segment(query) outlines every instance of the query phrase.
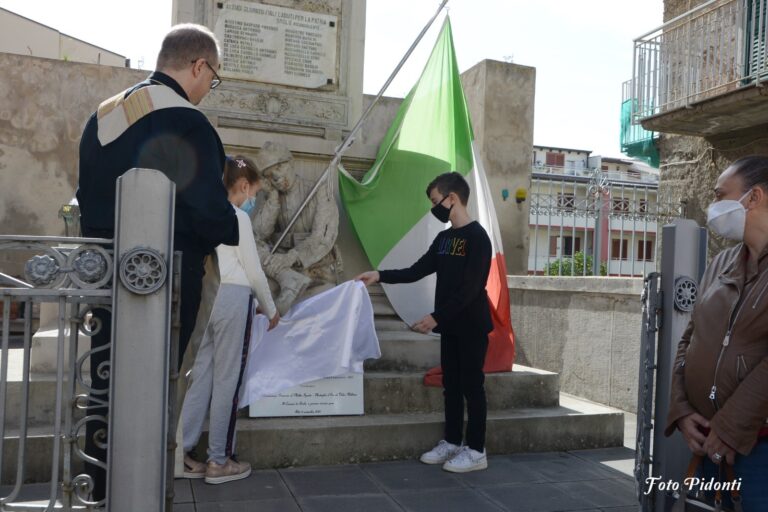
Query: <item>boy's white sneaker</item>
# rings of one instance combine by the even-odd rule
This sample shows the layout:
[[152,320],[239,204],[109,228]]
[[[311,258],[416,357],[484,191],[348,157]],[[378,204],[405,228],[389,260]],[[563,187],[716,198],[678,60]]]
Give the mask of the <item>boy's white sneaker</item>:
[[442,467],[447,471],[457,473],[462,473],[486,469],[488,465],[485,449],[482,453],[472,449],[467,446],[463,446],[454,457],[444,463]]
[[460,451],[461,446],[450,443],[444,440],[440,440],[438,444],[431,450],[421,455],[420,461],[426,464],[442,464],[450,459]]

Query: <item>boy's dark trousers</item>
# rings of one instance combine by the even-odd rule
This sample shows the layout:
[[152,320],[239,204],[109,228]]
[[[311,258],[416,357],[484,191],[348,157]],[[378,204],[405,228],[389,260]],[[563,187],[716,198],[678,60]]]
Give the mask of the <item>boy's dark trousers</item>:
[[462,444],[463,438],[464,403],[466,399],[468,420],[466,432],[466,445],[479,452],[483,452],[485,444],[486,418],[487,412],[483,367],[488,344],[488,334],[461,335],[441,334],[441,362],[443,377],[445,412],[445,440],[456,445]]

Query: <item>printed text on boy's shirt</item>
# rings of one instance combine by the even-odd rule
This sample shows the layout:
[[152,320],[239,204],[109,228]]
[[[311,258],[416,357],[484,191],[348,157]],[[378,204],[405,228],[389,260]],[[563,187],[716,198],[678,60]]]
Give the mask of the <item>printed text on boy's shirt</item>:
[[467,240],[464,238],[451,237],[453,238],[445,238],[439,241],[436,254],[439,256],[443,256],[447,255],[452,256],[466,256]]

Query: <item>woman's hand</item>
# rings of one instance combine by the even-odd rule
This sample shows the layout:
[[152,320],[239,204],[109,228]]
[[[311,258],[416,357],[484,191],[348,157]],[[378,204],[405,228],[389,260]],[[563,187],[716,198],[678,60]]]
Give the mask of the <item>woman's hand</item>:
[[729,465],[733,465],[735,461],[735,451],[722,441],[716,433],[712,429],[703,444],[703,447],[709,457],[714,463],[719,465],[723,460]]
[[697,455],[703,456],[707,453],[703,446],[706,438],[699,428],[709,428],[709,423],[704,417],[697,413],[693,413],[678,420],[677,425],[686,441],[691,452]]

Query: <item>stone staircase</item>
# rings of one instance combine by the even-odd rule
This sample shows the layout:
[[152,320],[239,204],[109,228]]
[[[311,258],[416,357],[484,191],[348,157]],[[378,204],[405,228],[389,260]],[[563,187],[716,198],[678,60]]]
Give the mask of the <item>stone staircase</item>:
[[[351,463],[415,458],[442,437],[443,413],[442,389],[422,385],[424,371],[439,364],[439,339],[411,331],[396,315],[380,287],[374,286],[369,289],[374,309],[375,321],[382,354],[380,359],[367,362],[364,380],[365,416],[252,419],[241,418],[238,427],[238,453],[259,468]],[[531,451],[556,451],[621,446],[623,442],[623,413],[594,403],[560,394],[558,374],[515,365],[513,372],[486,375],[488,410],[487,451],[491,454]]]
[[[351,463],[415,458],[442,437],[442,389],[422,385],[424,371],[439,364],[439,339],[413,332],[396,316],[380,287],[370,289],[382,354],[381,359],[367,362],[364,380],[365,416],[351,416],[253,419],[241,416],[238,421],[238,455],[258,468]],[[516,365],[512,372],[486,375],[488,406],[487,449],[490,454],[541,451],[557,451],[622,446],[623,441],[623,412],[560,393],[558,374]],[[51,428],[55,410],[55,378],[51,376],[35,376],[31,386],[29,455],[25,475],[27,481],[47,481],[50,473],[50,454],[53,447]],[[18,418],[9,417],[6,427],[6,451],[3,458],[2,483],[12,482],[15,474]],[[20,382],[9,382],[8,411],[17,411],[21,393]],[[199,453],[205,453],[206,437],[204,433]]]

